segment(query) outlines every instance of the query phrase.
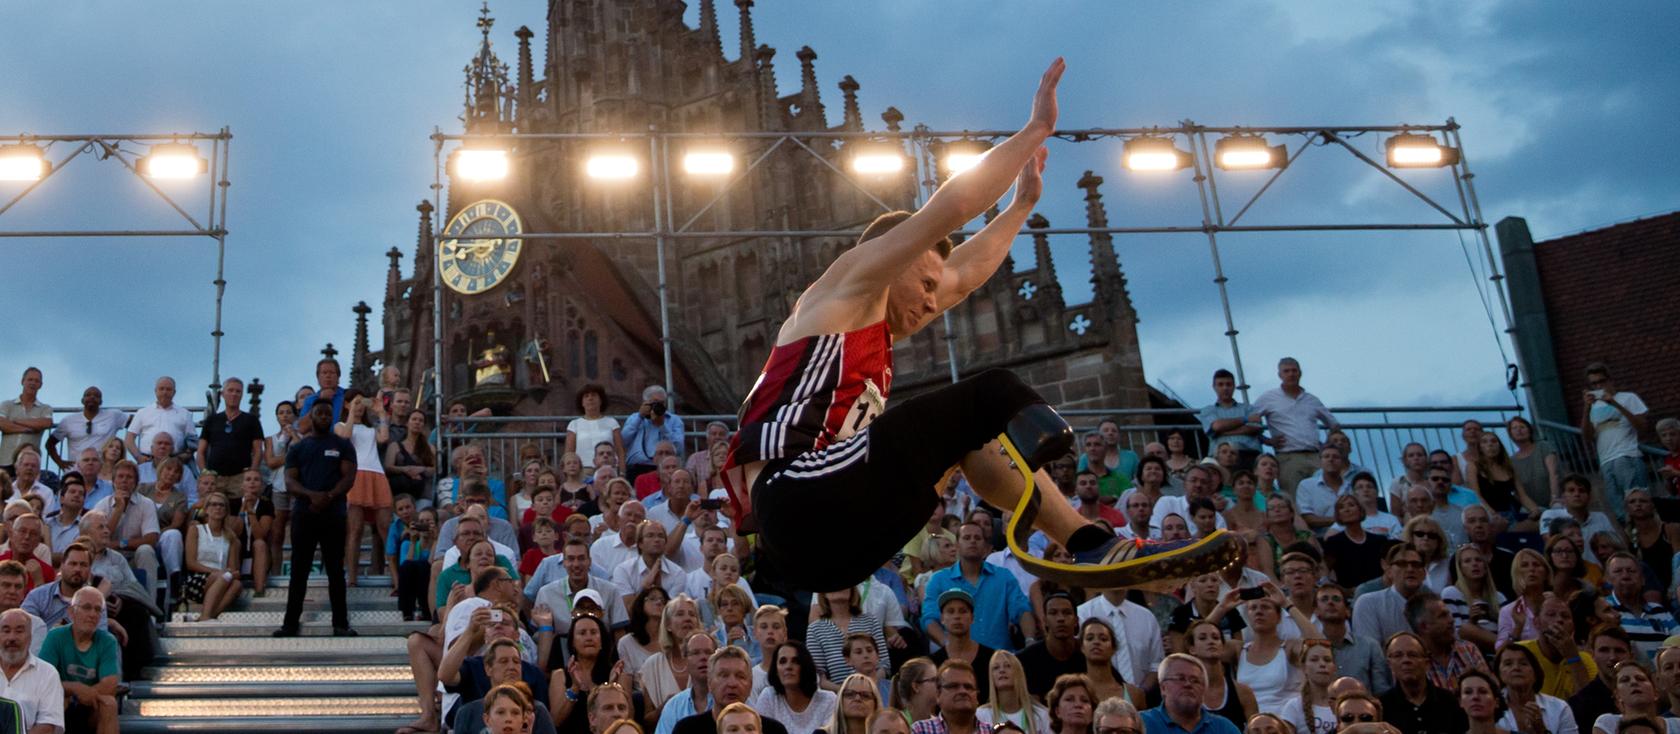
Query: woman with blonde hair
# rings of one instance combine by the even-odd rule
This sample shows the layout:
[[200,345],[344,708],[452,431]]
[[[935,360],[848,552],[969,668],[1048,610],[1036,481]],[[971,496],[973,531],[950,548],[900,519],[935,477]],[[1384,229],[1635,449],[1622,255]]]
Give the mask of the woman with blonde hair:
[[924,570],[912,579],[912,596],[910,608],[920,608],[927,584],[933,573],[951,566],[956,560],[956,540],[948,531],[941,530],[929,536],[921,545],[921,551],[918,558]]
[[1501,647],[1510,641],[1536,639],[1539,635],[1537,619],[1550,577],[1550,567],[1541,552],[1526,548],[1515,553],[1512,564],[1512,588],[1516,598],[1500,608],[1496,647]]
[[[747,619],[747,612],[756,608],[750,595],[736,584],[714,587],[709,603],[713,610],[714,624],[713,635],[720,646],[735,646],[747,651],[754,665],[762,663],[762,651]],[[720,554],[719,558],[730,557],[725,554]]]
[[679,594],[667,602],[662,610],[658,632],[659,650],[648,657],[639,668],[638,677],[649,708],[656,711],[672,696],[686,689],[690,680],[686,656],[682,654],[683,642],[700,629],[700,610],[697,602],[686,594]]
[[[126,449],[121,438],[114,437],[105,441],[102,445],[99,452],[101,464],[97,478],[108,483],[113,481],[116,464],[124,459]],[[90,478],[89,485],[93,483]],[[90,495],[93,489],[90,487]]]
[[1294,664],[1303,672],[1300,696],[1289,700],[1279,714],[1302,734],[1333,734],[1337,728],[1337,721],[1331,705],[1332,701],[1328,689],[1338,672],[1333,649],[1329,641],[1322,639],[1304,640]]
[[[391,519],[393,501],[390,487],[378,447],[389,440],[389,423],[383,402],[358,395],[346,406],[346,419],[332,428],[335,435],[350,441],[356,453],[357,468],[353,484],[346,498],[348,509],[346,527],[344,559],[347,586],[356,587],[361,554],[360,547],[366,515],[373,515],[374,547],[383,549]],[[380,573],[383,559],[382,551],[370,571]]]
[[577,511],[588,498],[588,484],[584,481],[585,467],[579,454],[572,452],[566,452],[559,458],[557,475],[557,503]]
[[1445,533],[1440,524],[1432,517],[1425,515],[1412,518],[1406,522],[1400,540],[1415,547],[1423,559],[1425,570],[1424,587],[1439,594],[1450,585],[1450,561],[1447,549],[1447,541]]
[[1486,556],[1477,545],[1467,544],[1460,547],[1452,558],[1455,581],[1442,590],[1440,596],[1454,619],[1455,631],[1461,638],[1475,644],[1485,652],[1495,650],[1498,631],[1497,611],[1504,605],[1506,598],[1494,585]]
[[224,494],[208,490],[204,499],[205,519],[185,535],[184,565],[188,573],[183,586],[183,598],[201,604],[201,610],[194,621],[212,621],[236,600],[243,589],[239,580],[241,544],[229,518],[230,502]]
[[867,676],[855,673],[846,677],[839,686],[839,703],[836,707],[833,716],[823,731],[827,734],[866,734],[868,730],[867,722],[883,705],[878,688],[873,680]]
[[977,721],[994,726],[1006,721],[1016,724],[1027,734],[1050,734],[1049,709],[1035,702],[1027,689],[1025,672],[1018,658],[1008,651],[1000,650],[995,652],[991,658],[987,674],[989,690],[988,702],[976,710]]

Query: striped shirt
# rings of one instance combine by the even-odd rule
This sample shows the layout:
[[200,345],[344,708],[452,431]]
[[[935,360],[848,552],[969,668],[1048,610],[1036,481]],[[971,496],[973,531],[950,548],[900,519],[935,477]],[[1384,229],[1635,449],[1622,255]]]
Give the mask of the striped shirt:
[[1620,614],[1622,627],[1628,634],[1636,650],[1643,654],[1648,662],[1653,662],[1665,639],[1676,631],[1676,620],[1664,605],[1657,603],[1635,601],[1643,605],[1640,612],[1635,612],[1627,608],[1613,592],[1606,598],[1611,607]]
[[1479,649],[1473,643],[1457,640],[1444,663],[1438,663],[1431,658],[1428,665],[1427,677],[1430,684],[1450,691],[1455,690],[1460,674],[1469,670],[1479,670],[1491,674],[1486,662]]
[[845,636],[854,633],[868,633],[874,638],[878,659],[882,661],[889,660],[882,624],[874,615],[863,613],[852,616],[846,632],[841,632],[831,618],[818,619],[810,625],[807,631],[807,646],[821,674],[829,681],[839,683],[855,671],[845,659]]

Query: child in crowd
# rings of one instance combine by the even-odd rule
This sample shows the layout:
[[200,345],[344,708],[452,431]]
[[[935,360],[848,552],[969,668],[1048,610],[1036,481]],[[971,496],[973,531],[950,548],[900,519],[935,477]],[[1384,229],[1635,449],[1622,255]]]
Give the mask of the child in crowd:
[[844,644],[844,659],[855,673],[868,677],[874,681],[884,700],[891,700],[891,681],[880,667],[880,663],[874,639],[871,635],[863,633],[848,634]]
[[[557,542],[559,537],[559,526],[554,520],[546,516],[538,516],[530,528],[531,541],[522,557],[519,567],[520,577],[529,578],[544,559],[560,552],[560,548]],[[552,497],[551,491],[548,496]]]

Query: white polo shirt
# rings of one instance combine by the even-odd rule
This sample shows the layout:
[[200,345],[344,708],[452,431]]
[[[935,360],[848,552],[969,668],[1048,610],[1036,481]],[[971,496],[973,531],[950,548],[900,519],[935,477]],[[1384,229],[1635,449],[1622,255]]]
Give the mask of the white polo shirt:
[[161,432],[168,432],[174,440],[175,451],[180,452],[188,449],[187,440],[189,436],[195,436],[193,419],[190,412],[178,405],[172,405],[167,408],[160,407],[155,403],[137,411],[128,426],[128,432],[135,436],[136,446],[143,452],[149,452],[154,438]]
[[51,434],[52,438],[66,443],[69,451],[62,455],[73,462],[80,457],[82,451],[90,448],[97,451],[127,423],[129,416],[120,410],[102,408],[90,421],[82,411],[68,415],[61,419]]
[[17,674],[9,678],[0,669],[0,696],[16,701],[20,705],[23,722],[26,729],[41,724],[53,725],[62,731],[65,725],[63,688],[58,672],[49,664],[31,654]]

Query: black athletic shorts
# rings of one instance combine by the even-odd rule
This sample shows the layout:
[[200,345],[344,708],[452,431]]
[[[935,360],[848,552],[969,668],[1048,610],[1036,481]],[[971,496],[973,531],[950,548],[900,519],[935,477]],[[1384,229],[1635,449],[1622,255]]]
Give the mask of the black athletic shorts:
[[825,592],[861,583],[902,548],[923,527],[938,503],[935,484],[952,466],[1002,433],[1010,418],[1029,405],[1044,401],[1011,372],[994,369],[915,397],[887,409],[863,430],[840,442],[787,459],[768,462],[752,488],[752,504],[762,543],[777,581],[791,589]]

